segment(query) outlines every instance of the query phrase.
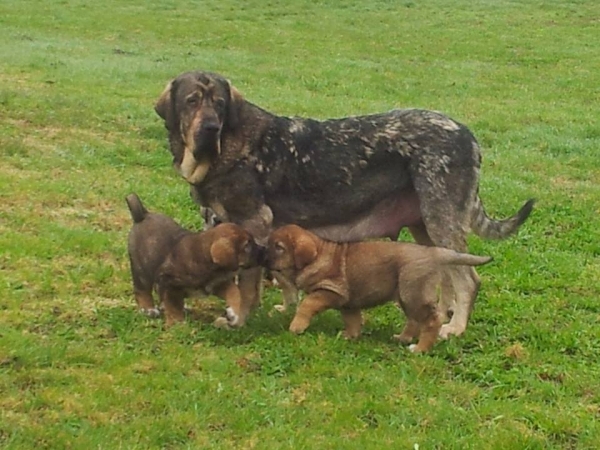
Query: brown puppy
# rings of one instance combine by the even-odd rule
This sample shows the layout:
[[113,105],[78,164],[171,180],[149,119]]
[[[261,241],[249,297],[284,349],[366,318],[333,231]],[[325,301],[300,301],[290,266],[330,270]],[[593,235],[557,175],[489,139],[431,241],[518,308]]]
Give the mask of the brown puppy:
[[489,262],[492,258],[470,255],[439,247],[429,247],[408,243],[375,241],[339,244],[321,239],[314,234],[295,225],[288,225],[275,230],[269,237],[267,265],[270,270],[285,278],[307,293],[307,297],[302,301],[290,326],[290,332],[301,333],[308,327],[313,316],[327,309],[340,309],[345,325],[345,337],[354,338],[359,336],[362,323],[361,310],[396,300],[404,311],[408,320],[403,333],[394,337],[407,344],[418,337],[418,343],[410,346],[412,352],[428,351],[436,341],[442,322],[437,306],[437,290],[441,280],[441,269],[446,266],[455,265],[477,266]]
[[148,212],[136,194],[131,194],[126,198],[134,223],[129,235],[128,248],[132,274],[134,293],[140,311],[154,317],[160,314],[154,303],[152,292],[155,288],[165,311],[167,325],[184,320],[184,298],[195,291],[215,295],[226,300],[227,308],[227,319],[221,318],[217,320],[216,325],[242,326],[248,314],[243,308],[239,290],[235,282],[235,276],[241,268],[255,267],[259,262],[259,250],[251,235],[240,227],[233,224],[221,224],[205,232],[192,232],[184,229],[167,216]]

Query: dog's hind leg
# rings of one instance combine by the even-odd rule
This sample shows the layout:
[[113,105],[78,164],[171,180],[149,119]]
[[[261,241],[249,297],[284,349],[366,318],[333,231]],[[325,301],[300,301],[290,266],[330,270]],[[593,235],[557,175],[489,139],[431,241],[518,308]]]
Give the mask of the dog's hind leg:
[[[466,236],[470,228],[471,212],[477,192],[474,187],[477,174],[457,172],[451,177],[446,176],[439,179],[435,185],[425,176],[418,177],[415,181],[415,188],[419,197],[422,220],[428,235],[435,246],[443,247],[465,253],[467,249]],[[479,288],[480,280],[476,272],[472,267],[460,266],[446,268],[446,273],[450,275],[454,289],[455,303],[452,319],[440,329],[441,338],[447,338],[451,335],[459,335],[464,332]]]
[[[452,283],[452,279],[449,272],[443,269],[442,273],[441,290],[438,305],[438,310],[440,315],[440,319],[444,322],[448,321],[454,313],[455,305],[455,298],[454,287]],[[417,244],[428,246],[435,246],[428,233],[423,223],[409,227],[409,230],[414,239]]]

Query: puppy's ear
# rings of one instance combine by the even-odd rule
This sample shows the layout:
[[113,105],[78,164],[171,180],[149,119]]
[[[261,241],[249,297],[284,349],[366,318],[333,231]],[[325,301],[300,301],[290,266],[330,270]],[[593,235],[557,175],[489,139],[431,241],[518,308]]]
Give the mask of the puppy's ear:
[[228,107],[227,118],[227,125],[230,129],[234,129],[238,127],[240,119],[240,110],[245,100],[240,92],[236,88],[232,86],[231,82],[228,79],[227,81],[229,89],[230,99]]
[[171,109],[172,108],[171,101],[173,85],[173,80],[171,80],[166,86],[159,98],[155,104],[155,111],[166,123],[170,122],[169,118]]
[[211,259],[217,266],[234,270],[239,266],[237,254],[234,245],[233,241],[224,237],[222,237],[215,240],[210,247],[210,253]]
[[317,247],[315,241],[309,235],[305,234],[300,234],[297,238],[294,243],[294,261],[296,269],[300,270],[310,264],[316,259],[317,255]]

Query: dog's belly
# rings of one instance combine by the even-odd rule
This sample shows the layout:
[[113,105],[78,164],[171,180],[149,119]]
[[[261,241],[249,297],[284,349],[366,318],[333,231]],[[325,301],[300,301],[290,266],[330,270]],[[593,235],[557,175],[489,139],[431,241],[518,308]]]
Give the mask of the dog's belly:
[[378,238],[387,237],[395,241],[402,228],[418,224],[421,220],[420,205],[417,195],[413,192],[403,192],[396,196],[383,200],[368,212],[349,222],[343,223],[336,223],[325,226],[310,228],[310,230],[323,239],[341,242],[359,241],[370,238]]

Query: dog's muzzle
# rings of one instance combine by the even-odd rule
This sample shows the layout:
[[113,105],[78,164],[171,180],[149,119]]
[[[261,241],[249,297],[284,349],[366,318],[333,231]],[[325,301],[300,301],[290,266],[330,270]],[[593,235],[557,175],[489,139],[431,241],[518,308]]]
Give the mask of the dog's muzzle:
[[256,245],[255,248],[255,261],[256,259],[258,265],[265,267],[268,267],[268,256],[267,247],[262,246],[260,245]]

